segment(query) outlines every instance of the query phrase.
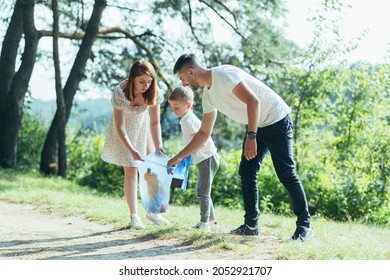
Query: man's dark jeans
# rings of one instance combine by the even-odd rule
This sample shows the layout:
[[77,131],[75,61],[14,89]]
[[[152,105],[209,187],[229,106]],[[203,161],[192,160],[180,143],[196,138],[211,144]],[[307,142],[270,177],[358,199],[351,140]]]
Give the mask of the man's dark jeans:
[[[280,181],[287,190],[292,203],[293,211],[297,217],[297,225],[300,225],[309,227],[310,223],[310,215],[308,211],[308,206],[304,189],[299,178],[295,172],[295,164],[293,158],[293,126],[290,113],[285,118],[272,125],[266,127],[258,128],[256,140],[257,142],[257,155],[254,159],[247,161],[242,152],[239,173],[241,180],[241,185],[243,197],[245,213],[245,224],[251,227],[257,227],[259,218],[257,177],[261,163],[268,151],[270,152],[274,167],[277,175]],[[246,135],[244,138],[243,149],[246,139]]]

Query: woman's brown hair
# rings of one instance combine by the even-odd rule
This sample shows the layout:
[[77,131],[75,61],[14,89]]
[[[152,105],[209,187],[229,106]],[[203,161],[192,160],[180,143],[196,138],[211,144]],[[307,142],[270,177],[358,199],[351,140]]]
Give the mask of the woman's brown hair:
[[129,73],[127,81],[127,86],[124,91],[126,97],[129,101],[133,101],[135,97],[134,88],[134,79],[139,76],[146,74],[152,78],[152,82],[150,86],[143,95],[144,99],[148,105],[154,105],[157,91],[157,84],[155,76],[155,70],[152,64],[146,61],[138,60],[132,66]]

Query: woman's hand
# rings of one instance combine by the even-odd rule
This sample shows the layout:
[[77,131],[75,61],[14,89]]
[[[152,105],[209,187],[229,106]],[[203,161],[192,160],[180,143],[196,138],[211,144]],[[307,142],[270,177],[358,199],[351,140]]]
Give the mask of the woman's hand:
[[141,156],[138,151],[134,150],[130,152],[132,153],[131,154],[134,159],[134,160],[138,160],[143,161],[143,158],[142,160]]
[[164,148],[160,146],[156,148],[156,152],[160,152],[166,155],[166,153],[164,149],[162,149]]

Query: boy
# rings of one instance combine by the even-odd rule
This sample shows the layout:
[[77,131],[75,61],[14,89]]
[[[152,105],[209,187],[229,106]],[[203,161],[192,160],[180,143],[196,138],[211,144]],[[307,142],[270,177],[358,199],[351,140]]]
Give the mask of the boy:
[[[216,148],[210,136],[202,147],[192,154],[192,161],[196,164],[198,169],[196,186],[195,188],[197,196],[200,202],[200,222],[196,224],[193,228],[208,231],[210,230],[210,225],[215,226],[217,225],[214,215],[214,210],[212,200],[210,195],[212,182],[219,166],[219,159]],[[194,134],[199,130],[201,122],[196,116],[192,110],[193,97],[193,93],[191,89],[187,87],[176,87],[170,95],[168,100],[174,113],[181,118],[180,122],[182,134],[185,142],[187,144],[191,141]]]

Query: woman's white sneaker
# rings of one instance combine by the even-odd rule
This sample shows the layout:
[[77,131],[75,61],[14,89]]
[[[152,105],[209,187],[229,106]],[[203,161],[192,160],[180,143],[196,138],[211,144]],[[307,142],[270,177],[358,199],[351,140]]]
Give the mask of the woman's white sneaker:
[[133,213],[134,214],[131,214],[130,228],[139,229],[144,229],[145,227],[140,218],[138,215]]

